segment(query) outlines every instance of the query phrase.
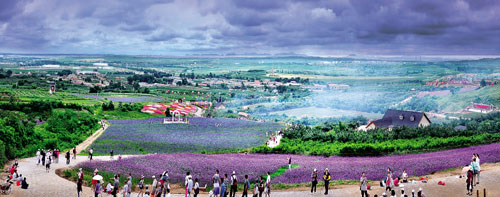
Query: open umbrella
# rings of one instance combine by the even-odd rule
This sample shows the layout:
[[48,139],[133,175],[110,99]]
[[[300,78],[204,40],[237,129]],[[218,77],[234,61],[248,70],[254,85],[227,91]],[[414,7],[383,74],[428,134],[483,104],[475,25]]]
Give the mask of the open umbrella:
[[470,168],[471,167],[467,166],[463,168],[461,174],[466,174],[467,172]]
[[100,175],[97,175],[93,177],[93,181],[94,180],[102,181],[103,179],[104,178]]

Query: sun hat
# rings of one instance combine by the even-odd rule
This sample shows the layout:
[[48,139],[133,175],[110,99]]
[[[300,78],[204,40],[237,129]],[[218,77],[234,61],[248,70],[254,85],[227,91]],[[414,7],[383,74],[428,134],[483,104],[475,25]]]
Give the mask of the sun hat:
[[419,191],[422,191],[422,188],[420,186]]
[[153,174],[152,178],[155,179],[155,176]]
[[236,174],[234,170],[232,173],[233,175]]
[[328,171],[328,168],[326,168],[325,171]]
[[317,171],[316,167],[314,170],[315,171]]

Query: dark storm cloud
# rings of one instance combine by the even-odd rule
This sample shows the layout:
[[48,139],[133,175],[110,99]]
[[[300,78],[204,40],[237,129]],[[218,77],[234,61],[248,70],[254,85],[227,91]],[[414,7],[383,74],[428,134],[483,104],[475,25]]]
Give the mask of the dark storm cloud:
[[154,35],[151,36],[146,39],[146,41],[155,42],[168,41],[179,37],[182,35],[175,33],[170,32],[168,33],[162,33]]
[[85,1],[49,0],[15,1],[7,0],[0,3],[0,51],[56,52],[67,51],[87,53],[96,50],[112,53],[127,51],[131,53],[164,54],[192,51],[214,53],[285,53],[289,52],[315,54],[347,54],[352,53],[388,55],[395,54],[409,55],[418,54],[500,54],[500,46],[500,2],[493,0],[375,0],[286,0],[280,1],[258,0],[168,0],[120,1],[116,0],[102,1],[95,0]]

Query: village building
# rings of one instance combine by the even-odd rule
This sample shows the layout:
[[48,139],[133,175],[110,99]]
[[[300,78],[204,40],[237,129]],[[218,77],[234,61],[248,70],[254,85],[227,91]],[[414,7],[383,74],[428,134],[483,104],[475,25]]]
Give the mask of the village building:
[[376,120],[371,122],[366,126],[366,130],[374,129],[379,128],[388,129],[390,130],[394,127],[404,127],[402,126],[411,127],[425,127],[430,125],[431,123],[430,119],[428,118],[426,114],[422,112],[407,111],[388,109],[384,115],[382,119]]
[[492,105],[480,104],[475,103],[471,103],[470,105],[466,107],[464,111],[469,112],[485,113],[489,113],[498,110],[496,106]]

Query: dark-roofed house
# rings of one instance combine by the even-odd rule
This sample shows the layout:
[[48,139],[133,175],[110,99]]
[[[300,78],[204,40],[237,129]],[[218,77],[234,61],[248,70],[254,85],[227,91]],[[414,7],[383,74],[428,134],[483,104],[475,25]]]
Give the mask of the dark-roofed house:
[[369,123],[366,127],[367,130],[372,129],[378,128],[391,129],[394,127],[401,127],[405,126],[408,127],[425,127],[431,124],[430,120],[425,113],[421,112],[407,111],[388,109],[384,115],[382,119],[376,120]]

